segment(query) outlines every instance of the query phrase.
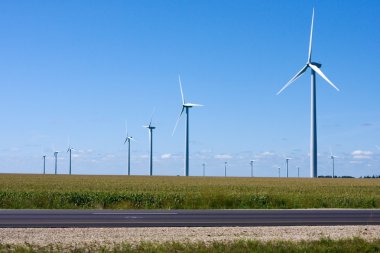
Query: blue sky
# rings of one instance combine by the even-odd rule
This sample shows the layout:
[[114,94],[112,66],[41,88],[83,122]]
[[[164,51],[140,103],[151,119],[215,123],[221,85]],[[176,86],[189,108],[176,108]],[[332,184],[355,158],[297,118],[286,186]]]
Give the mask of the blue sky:
[[202,175],[202,162],[206,163],[206,175],[224,176],[224,162],[228,161],[228,176],[250,176],[249,160],[254,159],[254,175],[259,176],[277,176],[277,168],[281,167],[284,176],[285,157],[293,158],[289,163],[289,176],[296,176],[299,166],[301,176],[309,176],[310,85],[308,72],[279,96],[274,95],[306,63],[312,7],[316,7],[312,60],[323,63],[322,70],[342,91],[337,92],[317,76],[318,174],[331,174],[330,148],[336,156],[336,174],[357,176],[380,174],[380,115],[379,106],[380,78],[377,73],[380,54],[380,2],[374,1],[186,1],[0,1],[0,32],[0,116],[0,172],[13,173],[42,173],[42,155],[47,154],[47,173],[53,173],[53,148],[59,150],[58,173],[68,173],[68,156],[66,152],[68,139],[77,151],[73,152],[73,172],[77,174],[126,174],[127,149],[123,144],[125,122],[127,118],[130,134],[138,140],[132,143],[132,174],[148,174],[148,131],[141,127],[149,121],[152,110],[156,108],[153,122],[157,128],[154,133],[154,173],[162,175],[183,175],[184,118],[180,123],[173,137],[172,130],[182,106],[177,75],[181,76],[187,101],[206,105],[190,111],[190,175]]

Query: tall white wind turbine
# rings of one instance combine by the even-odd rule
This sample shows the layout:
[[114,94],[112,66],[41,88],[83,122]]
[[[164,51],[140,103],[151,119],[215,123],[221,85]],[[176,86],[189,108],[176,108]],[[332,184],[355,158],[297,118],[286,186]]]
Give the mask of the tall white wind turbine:
[[182,100],[182,109],[179,116],[177,120],[173,131],[173,136],[179,121],[184,111],[185,111],[186,115],[186,119],[185,146],[185,157],[184,162],[185,176],[189,176],[189,109],[193,107],[199,107],[204,105],[190,103],[186,103],[184,97],[180,76],[179,77],[179,82]]
[[314,178],[317,177],[317,131],[316,110],[316,87],[315,72],[334,88],[338,91],[340,91],[323,73],[320,69],[322,65],[319,63],[313,62],[311,61],[312,51],[312,38],[313,34],[314,12],[314,7],[313,9],[310,36],[308,57],[306,65],[276,94],[279,94],[295,81],[309,68],[311,69],[311,128],[310,135],[311,133],[310,144],[310,177]]
[[154,110],[153,112],[149,123],[149,125],[142,126],[150,131],[149,132],[150,150],[150,176],[154,175],[153,174],[153,131],[156,127],[155,128],[152,124],[152,119],[154,114]]
[[130,176],[130,170],[131,172],[130,167],[130,144],[131,140],[136,140],[131,136],[129,136],[128,132],[127,121],[126,124],[126,135],[124,143],[125,145],[128,141],[128,176]]

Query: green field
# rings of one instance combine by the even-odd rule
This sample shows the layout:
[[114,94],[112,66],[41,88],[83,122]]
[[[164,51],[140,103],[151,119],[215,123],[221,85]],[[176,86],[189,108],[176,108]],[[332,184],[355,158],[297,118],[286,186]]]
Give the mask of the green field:
[[57,245],[43,246],[45,247],[31,245],[25,246],[17,246],[0,244],[0,252],[24,253],[41,252],[71,252],[75,253],[84,252],[99,252],[130,253],[134,252],[139,253],[164,253],[168,252],[179,253],[222,253],[226,252],[235,253],[273,253],[277,252],[309,253],[309,252],[328,253],[334,252],[349,253],[363,252],[370,253],[380,252],[380,239],[370,242],[357,238],[354,239],[337,240],[335,241],[326,239],[315,241],[292,242],[286,241],[271,241],[267,242],[253,241],[215,242],[211,244],[206,244],[201,242],[195,243],[180,243],[176,242],[160,243],[142,243],[136,246],[132,246],[128,244],[118,244],[111,246],[89,245],[85,247],[77,247],[67,248]]
[[160,177],[138,176],[101,176],[57,175],[0,174],[0,208],[7,209],[35,208],[42,209],[245,209],[252,208],[256,209],[293,208],[380,208],[380,179],[345,179],[275,178],[228,178],[206,177]]

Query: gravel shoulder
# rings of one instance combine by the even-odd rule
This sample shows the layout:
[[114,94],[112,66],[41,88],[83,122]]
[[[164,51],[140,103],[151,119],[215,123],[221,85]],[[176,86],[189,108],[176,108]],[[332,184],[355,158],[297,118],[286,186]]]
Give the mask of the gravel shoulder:
[[165,227],[145,228],[0,228],[0,243],[11,245],[36,245],[41,246],[56,245],[60,245],[64,247],[77,247],[89,245],[101,245],[106,246],[126,242],[133,245],[137,245],[143,242],[159,242],[161,243],[174,241],[183,242],[197,242],[201,241],[207,243],[216,241],[251,240],[269,241],[274,240],[296,241],[307,240],[318,240],[323,238],[338,239],[348,239],[356,237],[369,241],[376,239],[380,239],[380,226],[292,226],[290,227],[190,227],[169,228]]

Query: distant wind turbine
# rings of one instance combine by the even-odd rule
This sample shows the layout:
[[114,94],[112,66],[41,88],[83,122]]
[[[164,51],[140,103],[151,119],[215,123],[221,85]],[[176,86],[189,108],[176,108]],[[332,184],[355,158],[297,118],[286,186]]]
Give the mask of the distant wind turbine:
[[290,159],[291,161],[291,158],[285,158],[286,162],[287,172],[287,179],[288,177],[288,164]]
[[250,161],[251,171],[251,177],[253,177],[253,165],[255,161],[256,160],[252,160]]
[[185,157],[184,162],[185,172],[185,176],[189,176],[189,108],[202,106],[204,105],[190,103],[186,103],[184,97],[180,76],[179,77],[179,82],[182,100],[182,109],[179,116],[177,120],[173,131],[173,136],[179,121],[184,111],[185,111],[186,115],[186,119],[185,146]]
[[75,152],[75,149],[71,147],[70,142],[68,139],[68,147],[67,152],[69,152],[69,175],[73,174],[72,173],[72,153],[73,149]]
[[157,127],[152,126],[152,119],[154,114],[154,110],[153,112],[149,123],[149,125],[142,126],[148,129],[149,131],[150,149],[150,176],[154,175],[153,174],[153,130]]
[[305,66],[276,94],[279,94],[295,81],[309,68],[311,69],[311,124],[310,155],[310,176],[316,179],[317,175],[317,132],[316,111],[316,87],[315,72],[320,76],[326,81],[334,88],[338,91],[340,91],[323,73],[320,69],[322,65],[319,63],[313,62],[311,61],[312,51],[312,37],[313,33],[314,11],[313,7],[312,17],[310,37],[309,45],[309,49],[307,62]]
[[337,157],[333,155],[332,150],[330,150],[330,157],[332,160],[332,178],[335,178],[335,158],[337,158]]
[[205,170],[206,164],[204,163],[202,163],[203,169],[203,176],[205,176]]
[[227,162],[225,162],[225,178],[227,174]]
[[46,172],[46,155],[41,156],[43,157],[43,174],[47,173]]
[[131,172],[130,167],[130,144],[131,140],[136,140],[131,136],[129,136],[128,132],[128,128],[127,123],[126,121],[126,137],[124,143],[125,145],[128,141],[128,177],[130,174],[130,170]]
[[55,151],[54,153],[55,161],[55,174],[57,174],[57,158],[59,151]]

